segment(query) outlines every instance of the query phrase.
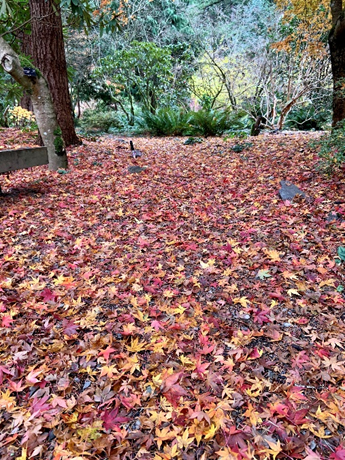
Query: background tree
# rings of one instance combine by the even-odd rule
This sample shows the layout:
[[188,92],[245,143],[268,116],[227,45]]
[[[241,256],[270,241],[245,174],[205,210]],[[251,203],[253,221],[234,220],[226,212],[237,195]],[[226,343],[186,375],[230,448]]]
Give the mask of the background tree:
[[[323,54],[328,54],[327,44],[329,47],[329,54],[332,67],[333,87],[333,126],[345,118],[345,22],[343,0],[323,0],[319,1],[311,0],[277,0],[278,6],[284,10],[284,18],[286,24],[294,25],[290,33],[281,45],[286,47],[288,51],[299,51],[299,46],[305,47],[309,52],[311,56]],[[294,50],[290,47],[290,43],[298,44]]]
[[331,0],[332,28],[329,37],[329,41],[333,78],[333,89],[334,93],[333,98],[333,124],[334,126],[339,122],[345,119],[345,14],[342,0]]
[[14,79],[30,94],[37,123],[45,145],[48,151],[49,165],[50,169],[55,170],[62,168],[67,168],[67,158],[63,143],[61,136],[61,132],[59,128],[49,90],[46,80],[37,72],[37,76],[29,77],[25,75],[20,61],[18,56],[15,52],[1,36],[0,38],[0,63],[4,70]]
[[[3,0],[0,15],[4,22],[5,29],[11,28],[17,31],[14,35],[15,39],[22,38],[22,51],[26,52],[30,51],[34,64],[40,70],[47,80],[52,96],[57,118],[62,131],[66,146],[81,143],[75,131],[71,100],[69,92],[67,69],[65,54],[61,12],[62,8],[66,11],[66,15],[75,28],[83,26],[89,30],[97,18],[100,27],[110,31],[119,26],[119,15],[113,12],[108,12],[93,18],[93,12],[96,6],[87,0],[28,0],[30,9],[30,21],[23,21],[23,15],[27,10],[19,0]],[[26,35],[23,29],[30,22],[30,33]]]
[[31,51],[34,64],[42,73],[47,80],[52,97],[58,121],[66,146],[81,143],[74,129],[74,119],[72,111],[72,105],[69,91],[66,60],[65,54],[60,3],[55,0],[30,0],[31,28]]

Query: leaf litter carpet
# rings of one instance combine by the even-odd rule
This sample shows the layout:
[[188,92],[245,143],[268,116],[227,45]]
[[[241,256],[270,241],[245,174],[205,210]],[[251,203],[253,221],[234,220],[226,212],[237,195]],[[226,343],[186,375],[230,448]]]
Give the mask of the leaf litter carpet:
[[[136,139],[134,146],[145,153],[136,163],[131,159],[128,140],[104,137],[69,151],[70,171],[53,173],[42,167],[13,173],[10,178],[0,177],[5,194],[0,201],[1,254],[0,285],[0,455],[1,459],[153,459],[157,460],[258,459],[345,459],[344,427],[345,417],[344,265],[337,263],[337,248],[345,245],[345,179],[343,173],[329,178],[316,170],[317,156],[308,145],[311,135],[296,134],[257,137],[240,152],[231,150],[237,140],[209,139],[198,145],[184,145],[184,138]],[[278,198],[279,180],[289,180],[305,191],[307,198],[285,203]],[[30,137],[9,129],[0,133],[1,149],[33,143]],[[147,169],[138,174],[130,174],[127,167],[137,165]],[[336,212],[339,219],[326,220],[330,212]]]

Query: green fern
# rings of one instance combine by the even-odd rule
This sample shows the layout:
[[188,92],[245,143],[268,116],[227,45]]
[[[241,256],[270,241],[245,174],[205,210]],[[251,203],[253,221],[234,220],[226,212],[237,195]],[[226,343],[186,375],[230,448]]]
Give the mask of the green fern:
[[187,129],[186,120],[186,116],[182,111],[169,108],[161,108],[154,114],[148,112],[144,112],[141,118],[138,119],[137,122],[140,127],[147,130],[151,134],[159,136],[176,136],[183,135]]
[[214,110],[202,110],[195,112],[190,112],[188,119],[188,124],[189,124],[194,135],[200,135],[205,137],[212,136],[217,136],[223,134],[226,130],[230,128],[229,113],[226,111]]

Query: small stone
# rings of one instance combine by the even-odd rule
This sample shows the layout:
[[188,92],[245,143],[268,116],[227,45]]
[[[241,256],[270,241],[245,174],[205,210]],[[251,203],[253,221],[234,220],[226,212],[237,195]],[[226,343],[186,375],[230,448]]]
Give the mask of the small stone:
[[281,185],[281,189],[279,190],[279,194],[282,200],[284,201],[288,200],[289,201],[293,201],[293,199],[298,195],[302,195],[300,196],[306,197],[306,194],[295,185],[287,181],[281,181],[280,184]]
[[128,167],[128,170],[131,174],[136,173],[140,173],[146,169],[147,168],[145,168],[138,166],[132,166]]
[[83,390],[87,389],[88,388],[91,386],[91,381],[87,380],[86,380],[83,386]]
[[139,430],[141,426],[141,424],[140,420],[136,420],[133,426],[133,430]]
[[56,436],[55,435],[53,430],[50,430],[48,436],[48,441],[50,441],[54,440]]
[[285,322],[284,324],[283,322],[283,327],[284,327],[288,328],[292,326],[292,324],[287,322]]
[[317,446],[315,441],[313,440],[312,440],[309,445],[309,446],[311,450],[315,450]]
[[328,222],[335,222],[333,221],[341,222],[343,221],[342,216],[338,213],[334,211],[332,211],[327,215],[326,220]]

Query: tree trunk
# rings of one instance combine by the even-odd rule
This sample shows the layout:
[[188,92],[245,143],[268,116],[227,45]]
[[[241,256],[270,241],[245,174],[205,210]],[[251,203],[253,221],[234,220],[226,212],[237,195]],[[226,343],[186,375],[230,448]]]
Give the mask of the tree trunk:
[[[23,30],[19,32],[18,37],[20,44],[21,52],[26,56],[31,57],[32,55],[31,39],[31,35],[25,33],[25,30]],[[31,99],[29,94],[24,90],[24,93],[20,101],[20,106],[25,109],[31,112],[33,111],[33,107]]]
[[58,0],[30,0],[30,12],[32,20],[32,55],[35,65],[42,73],[48,83],[52,97],[58,122],[61,129],[63,138],[67,146],[80,144],[81,142],[75,132],[71,100],[68,85],[67,68],[64,45],[62,24],[60,7]]
[[331,4],[332,8],[333,25],[329,37],[329,41],[333,79],[333,128],[339,122],[345,119],[345,12],[339,8],[339,2],[336,1]]
[[25,76],[18,57],[18,56],[0,35],[0,63],[5,71],[11,75],[31,96],[32,102],[37,124],[45,145],[48,151],[49,165],[49,169],[56,170],[62,168],[67,169],[67,157],[59,130],[54,108],[46,80],[42,76],[32,77]]

